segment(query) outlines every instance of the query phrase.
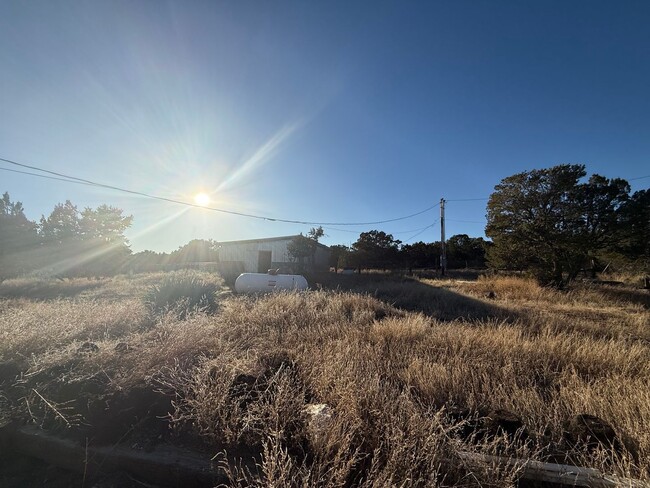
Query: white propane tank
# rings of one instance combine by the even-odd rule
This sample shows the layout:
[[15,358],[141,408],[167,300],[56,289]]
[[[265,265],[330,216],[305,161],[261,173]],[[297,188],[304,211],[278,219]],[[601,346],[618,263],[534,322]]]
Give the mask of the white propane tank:
[[250,273],[244,273],[239,275],[235,282],[235,289],[237,293],[245,293],[266,292],[280,290],[306,290],[308,286],[307,280],[301,275],[276,274]]

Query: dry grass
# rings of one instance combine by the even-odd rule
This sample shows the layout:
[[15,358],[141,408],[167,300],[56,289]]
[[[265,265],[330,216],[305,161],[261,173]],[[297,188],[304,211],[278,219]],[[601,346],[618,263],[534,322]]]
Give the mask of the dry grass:
[[[488,465],[467,465],[457,454],[466,451],[572,462],[625,476],[650,479],[650,316],[645,292],[605,286],[580,286],[564,292],[541,288],[531,281],[514,278],[484,278],[475,282],[375,279],[352,282],[353,291],[316,291],[252,297],[226,297],[215,315],[195,313],[182,320],[172,314],[158,318],[148,315],[141,298],[160,275],[133,278],[119,278],[62,298],[51,299],[59,283],[45,285],[47,299],[39,297],[28,282],[2,284],[0,292],[12,297],[0,301],[0,361],[19,365],[23,380],[3,382],[4,395],[12,400],[12,415],[48,416],[46,407],[27,412],[23,405],[41,405],[35,396],[24,393],[28,387],[69,408],[64,415],[88,415],[78,404],[68,405],[65,391],[70,384],[101,384],[103,401],[143,388],[165,392],[175,432],[198,435],[214,453],[223,449],[240,453],[244,463],[237,468],[227,464],[232,486],[510,486],[517,469],[501,472]],[[568,422],[578,414],[597,415],[616,431],[616,446],[577,444],[566,434]],[[524,423],[516,434],[493,429],[485,418],[500,410],[515,412]],[[316,428],[304,408],[310,404],[327,404],[333,414]],[[32,290],[22,299],[16,290]],[[75,282],[60,285],[73,289]]]

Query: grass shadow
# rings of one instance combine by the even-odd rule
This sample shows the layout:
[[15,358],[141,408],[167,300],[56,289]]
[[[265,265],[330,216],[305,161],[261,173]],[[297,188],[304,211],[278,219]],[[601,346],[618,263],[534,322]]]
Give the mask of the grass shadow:
[[404,276],[393,276],[385,274],[351,275],[338,275],[331,273],[330,276],[321,276],[320,287],[331,289],[337,289],[359,293],[368,293],[398,308],[412,312],[419,312],[436,319],[444,321],[463,320],[476,320],[495,319],[513,322],[519,317],[515,312],[491,303],[453,291],[445,287],[445,281],[431,284],[412,278]]
[[78,280],[67,282],[24,280],[11,280],[0,284],[0,298],[24,298],[36,300],[53,300],[63,298],[70,298],[78,295],[84,292],[97,289],[105,285],[105,282],[99,281],[90,281],[82,282]]
[[640,305],[646,309],[650,309],[650,290],[630,288],[631,287],[618,286],[600,285],[596,289],[599,294],[603,295],[604,298],[609,301],[623,302]]

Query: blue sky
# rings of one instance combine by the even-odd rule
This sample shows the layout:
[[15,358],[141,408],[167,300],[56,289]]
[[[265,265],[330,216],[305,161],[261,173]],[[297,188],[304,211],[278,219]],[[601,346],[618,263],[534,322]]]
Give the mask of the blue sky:
[[[199,190],[211,193],[213,206],[246,213],[297,220],[337,222],[379,221],[412,214],[441,200],[486,198],[503,176],[562,163],[585,163],[589,173],[628,178],[650,175],[650,2],[546,1],[532,2],[478,1],[424,2],[179,2],[145,1],[94,2],[6,1],[0,3],[0,157],[112,185],[190,202]],[[0,171],[0,189],[24,203],[28,217],[36,219],[67,198],[81,207],[111,204],[135,216],[129,235],[134,250],[170,251],[194,238],[229,240],[293,234],[308,231],[310,226],[246,219],[103,190]],[[437,208],[414,218],[383,225],[326,228],[325,244],[352,243],[361,231],[379,228],[405,241],[440,239]],[[447,203],[447,234],[484,235],[485,200]],[[647,188],[650,178],[631,181],[633,189]]]

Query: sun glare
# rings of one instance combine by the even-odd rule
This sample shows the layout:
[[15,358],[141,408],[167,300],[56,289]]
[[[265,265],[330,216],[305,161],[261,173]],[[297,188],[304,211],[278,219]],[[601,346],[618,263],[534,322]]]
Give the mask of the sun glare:
[[199,193],[195,195],[194,200],[195,204],[199,205],[200,206],[207,206],[210,202],[210,197],[205,193]]

